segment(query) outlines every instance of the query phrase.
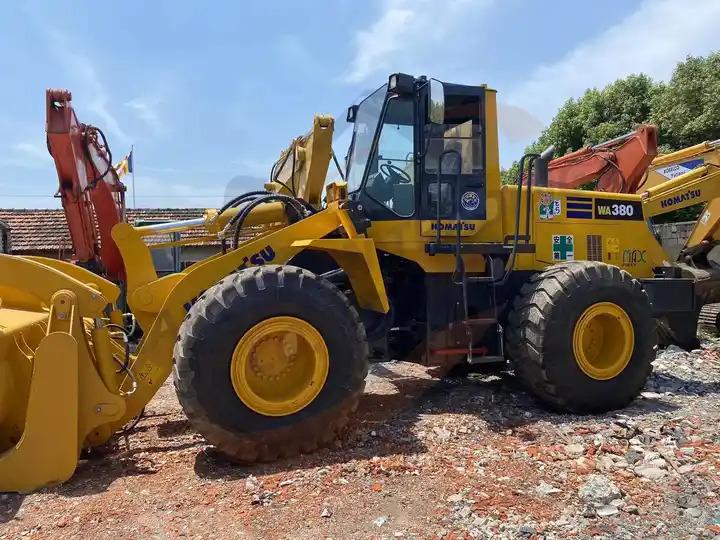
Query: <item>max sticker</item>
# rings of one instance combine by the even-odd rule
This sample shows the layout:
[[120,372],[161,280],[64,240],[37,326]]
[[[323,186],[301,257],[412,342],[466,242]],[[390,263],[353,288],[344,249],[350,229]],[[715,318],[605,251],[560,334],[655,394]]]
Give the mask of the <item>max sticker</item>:
[[631,249],[627,249],[623,251],[623,266],[628,267],[634,267],[640,264],[647,263],[646,258],[646,250]]
[[551,219],[561,214],[562,210],[561,199],[554,199],[550,193],[544,193],[540,195],[539,208],[539,215],[540,219]]

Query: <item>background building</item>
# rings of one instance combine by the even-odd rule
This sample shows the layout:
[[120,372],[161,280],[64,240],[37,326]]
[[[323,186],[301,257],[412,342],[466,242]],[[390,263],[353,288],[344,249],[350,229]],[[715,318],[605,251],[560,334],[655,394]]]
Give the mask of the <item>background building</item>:
[[[73,254],[67,223],[62,209],[0,209],[0,238],[2,242],[0,250],[20,255],[34,255],[62,259],[71,259]],[[206,258],[220,251],[220,241],[202,244],[198,243],[180,247],[154,250],[152,252],[158,273],[169,273],[178,271],[195,262]],[[204,209],[197,208],[165,209],[148,209],[127,209],[128,223],[141,225],[198,218],[203,215]],[[180,233],[183,239],[203,236],[204,230],[197,230]],[[162,241],[171,240],[170,234],[165,237],[157,237]],[[8,241],[12,230],[12,242]]]

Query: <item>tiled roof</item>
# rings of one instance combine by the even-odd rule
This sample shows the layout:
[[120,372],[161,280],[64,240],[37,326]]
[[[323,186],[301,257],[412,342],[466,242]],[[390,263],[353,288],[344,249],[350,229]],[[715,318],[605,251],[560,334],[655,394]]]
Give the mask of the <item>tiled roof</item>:
[[[0,209],[0,222],[5,222],[10,230],[11,246],[13,253],[20,253],[32,251],[46,251],[68,255],[72,252],[72,246],[63,209]],[[172,208],[154,209],[127,209],[128,223],[159,221],[175,221],[191,219],[202,217],[204,209],[196,208]],[[203,236],[206,232],[202,229],[195,229],[181,234],[182,239]],[[213,241],[209,244],[219,245],[219,241]],[[253,235],[248,231],[248,237]],[[161,241],[168,238],[160,238]]]

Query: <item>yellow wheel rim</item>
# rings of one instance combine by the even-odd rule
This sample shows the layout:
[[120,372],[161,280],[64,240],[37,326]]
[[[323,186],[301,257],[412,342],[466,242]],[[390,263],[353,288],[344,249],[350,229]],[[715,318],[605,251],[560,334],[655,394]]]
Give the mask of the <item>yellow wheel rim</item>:
[[634,347],[634,330],[630,318],[622,308],[612,302],[601,302],[592,305],[584,311],[576,323],[573,335],[573,349],[576,361],[583,372],[590,377],[597,380],[609,380],[620,374],[628,364],[631,358]]
[[324,385],[329,371],[329,354],[324,340],[316,328],[304,320],[288,316],[279,316],[264,320],[246,332],[235,347],[230,366],[232,383],[236,394],[246,406],[260,414],[268,416],[286,416],[300,411],[315,399]]

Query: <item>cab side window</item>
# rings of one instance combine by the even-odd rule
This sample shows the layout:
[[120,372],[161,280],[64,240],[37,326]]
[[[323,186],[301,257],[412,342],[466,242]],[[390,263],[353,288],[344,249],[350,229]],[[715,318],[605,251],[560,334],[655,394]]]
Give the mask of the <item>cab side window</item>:
[[457,158],[450,155],[442,160],[443,174],[456,174],[459,165],[461,175],[481,174],[483,170],[483,138],[482,127],[480,123],[481,114],[481,101],[479,96],[470,96],[456,95],[446,97],[445,118],[445,124],[441,126],[427,126],[430,138],[425,163],[425,171],[429,173],[436,173],[439,165],[439,157],[445,150],[457,150],[460,154],[461,163],[457,163]]

